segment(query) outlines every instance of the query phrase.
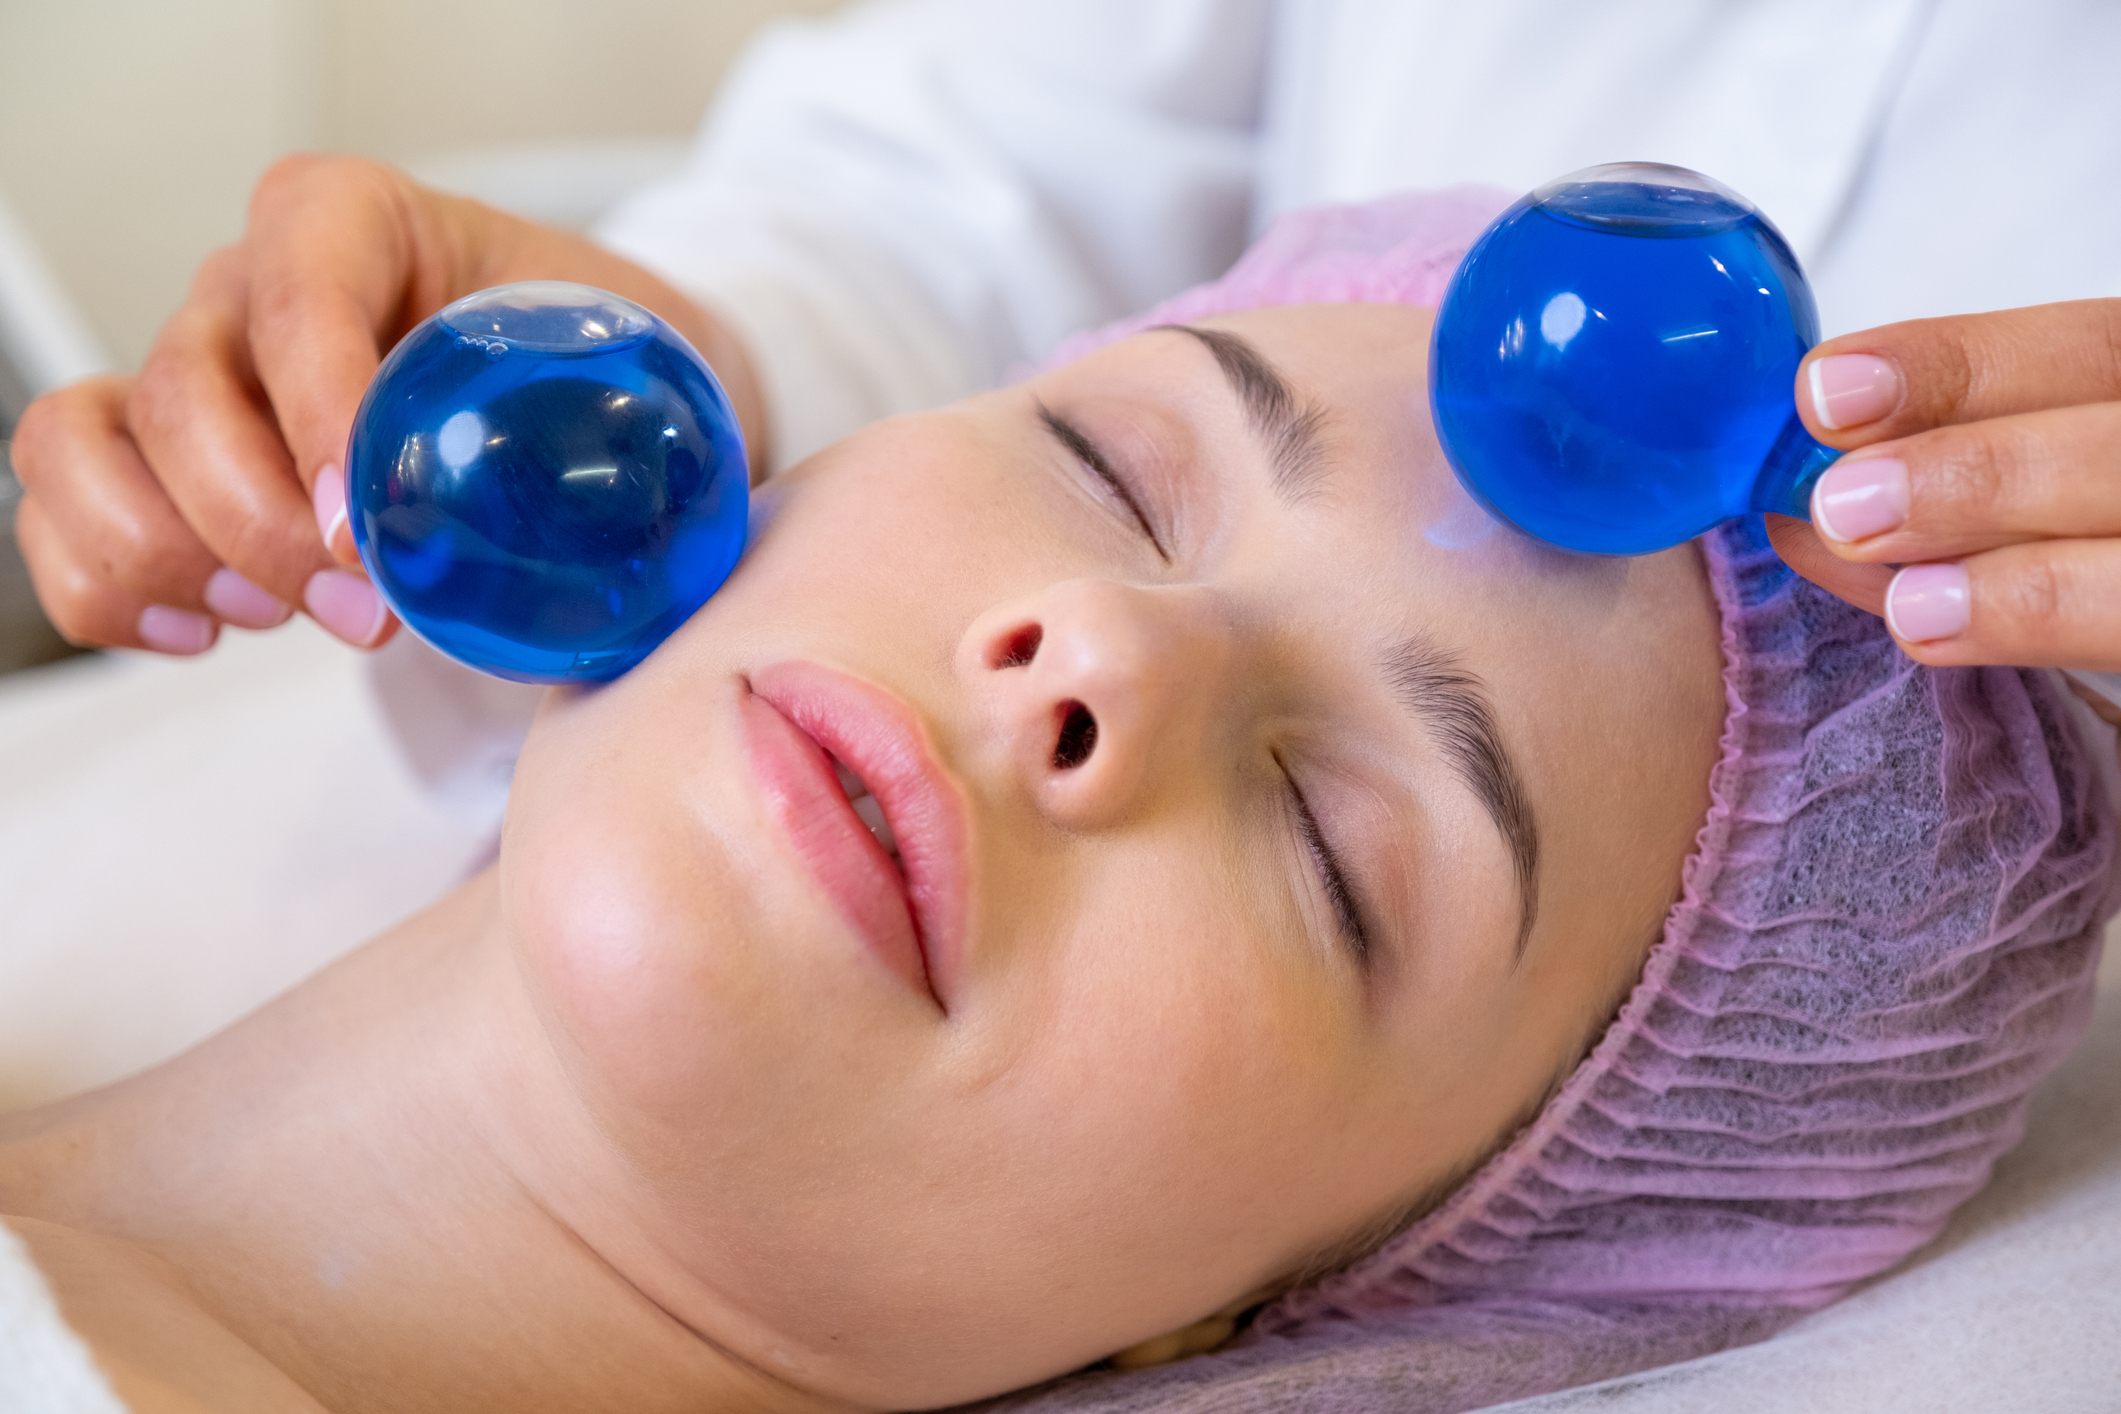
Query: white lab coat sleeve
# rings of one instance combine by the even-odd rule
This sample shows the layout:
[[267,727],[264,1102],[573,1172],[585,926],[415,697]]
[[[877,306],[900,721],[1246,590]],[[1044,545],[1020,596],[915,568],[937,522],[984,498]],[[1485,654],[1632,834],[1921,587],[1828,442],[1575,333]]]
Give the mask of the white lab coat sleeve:
[[732,71],[681,174],[628,200],[598,226],[598,239],[670,280],[734,329],[756,361],[768,403],[775,468],[785,466],[879,417],[937,405],[994,384],[1074,331],[1121,315],[1221,271],[1242,251],[1252,199],[1262,70],[1273,15],[1267,0],[872,0],[830,19],[783,23],[763,34]]

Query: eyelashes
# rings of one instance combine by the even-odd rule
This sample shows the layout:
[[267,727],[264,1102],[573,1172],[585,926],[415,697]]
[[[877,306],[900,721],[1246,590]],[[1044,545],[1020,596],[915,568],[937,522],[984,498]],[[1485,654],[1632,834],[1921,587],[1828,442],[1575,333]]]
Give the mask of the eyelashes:
[[1099,448],[1078,429],[1043,404],[1038,402],[1037,409],[1042,423],[1070,454],[1099,479],[1130,513],[1144,536],[1165,562],[1169,564],[1171,556],[1131,486],[1111,465]]
[[1314,863],[1334,914],[1339,931],[1360,966],[1367,968],[1373,959],[1373,946],[1348,875],[1326,837],[1301,790],[1283,766],[1301,835]]

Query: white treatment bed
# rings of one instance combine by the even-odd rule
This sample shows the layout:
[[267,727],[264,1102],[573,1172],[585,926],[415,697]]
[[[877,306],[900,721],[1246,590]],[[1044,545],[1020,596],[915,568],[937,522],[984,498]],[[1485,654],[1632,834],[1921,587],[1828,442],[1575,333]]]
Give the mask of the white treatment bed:
[[[182,1049],[449,887],[486,857],[495,816],[492,760],[438,793],[400,754],[362,661],[303,622],[269,636],[232,633],[203,661],[173,662],[126,656],[80,659],[0,679],[0,1111],[36,1103],[114,1079]],[[1520,1411],[1598,1410],[1603,1414],[1960,1411],[2108,1411],[2121,1409],[2121,966],[2110,955],[2090,1036],[2036,1097],[2027,1139],[1938,1240],[1895,1272],[1762,1344],[1506,1407]],[[482,702],[492,721],[519,716],[523,700],[502,690]],[[477,734],[479,721],[438,719],[436,731]],[[418,693],[421,668],[414,663],[394,690]]]

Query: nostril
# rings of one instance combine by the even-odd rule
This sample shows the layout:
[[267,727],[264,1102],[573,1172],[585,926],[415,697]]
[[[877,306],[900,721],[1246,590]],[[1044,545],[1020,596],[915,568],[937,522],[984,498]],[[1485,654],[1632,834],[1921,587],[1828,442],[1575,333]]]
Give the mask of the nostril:
[[1042,627],[1034,623],[1019,628],[1005,639],[993,657],[992,666],[998,668],[1026,667],[1034,660],[1042,642]]
[[1059,770],[1072,770],[1089,759],[1095,747],[1098,728],[1094,717],[1081,702],[1065,703],[1059,735],[1052,758],[1053,766]]

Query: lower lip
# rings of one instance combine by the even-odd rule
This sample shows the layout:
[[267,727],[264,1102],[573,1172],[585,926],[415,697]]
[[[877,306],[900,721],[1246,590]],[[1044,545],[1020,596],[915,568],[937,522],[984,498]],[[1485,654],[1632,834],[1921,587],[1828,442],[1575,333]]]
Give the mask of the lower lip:
[[740,709],[750,766],[769,814],[842,917],[890,970],[930,1000],[936,1000],[901,873],[860,819],[841,788],[829,754],[756,693],[745,692]]

